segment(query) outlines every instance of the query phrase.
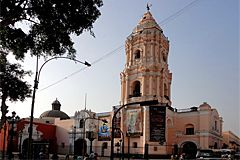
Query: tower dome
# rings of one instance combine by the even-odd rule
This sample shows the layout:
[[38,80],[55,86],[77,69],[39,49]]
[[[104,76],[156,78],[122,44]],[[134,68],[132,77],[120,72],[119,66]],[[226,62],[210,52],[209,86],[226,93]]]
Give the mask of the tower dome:
[[56,99],[57,100],[53,101],[52,106],[52,110],[50,110],[43,112],[40,116],[41,119],[46,118],[60,118],[62,120],[66,119],[70,119],[70,117],[64,112],[60,111],[61,103]]
[[155,28],[159,30],[162,30],[155,20],[152,15],[148,10],[143,16],[135,28],[134,27],[133,34],[136,33],[143,31],[145,29],[151,29]]

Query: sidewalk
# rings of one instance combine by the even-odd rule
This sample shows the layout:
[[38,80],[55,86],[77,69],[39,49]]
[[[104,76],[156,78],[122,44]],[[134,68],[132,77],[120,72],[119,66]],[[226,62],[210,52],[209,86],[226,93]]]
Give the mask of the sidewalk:
[[[58,160],[66,160],[66,155],[58,155],[59,159],[58,157]],[[98,157],[98,160],[110,160],[110,157]],[[144,159],[134,158],[130,158],[128,159],[127,157],[123,159],[126,160],[146,160]],[[13,160],[19,160],[18,154],[14,154],[14,158],[11,159]],[[74,160],[74,159],[73,155],[69,155],[69,159],[67,160]],[[119,157],[115,157],[117,158],[114,158],[114,160],[123,160]],[[7,160],[8,159],[8,155],[5,155],[5,159],[3,160]],[[150,160],[165,160],[163,159],[147,159]],[[48,160],[51,160],[52,154],[51,155],[50,153],[49,158]],[[2,160],[2,155],[0,152],[0,160]]]

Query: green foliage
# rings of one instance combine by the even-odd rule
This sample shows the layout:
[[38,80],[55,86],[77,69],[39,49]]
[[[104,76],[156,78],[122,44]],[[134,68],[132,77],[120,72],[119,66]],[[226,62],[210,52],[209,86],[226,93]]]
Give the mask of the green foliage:
[[11,64],[7,61],[6,56],[6,54],[1,54],[0,57],[0,88],[1,108],[2,115],[1,119],[1,123],[0,128],[5,121],[7,112],[8,112],[6,102],[7,99],[11,101],[15,101],[19,100],[24,101],[25,99],[26,98],[31,96],[31,91],[30,87],[31,87],[27,82],[22,80],[26,75],[30,75],[32,73],[28,71],[25,71],[22,69],[20,64]]
[[5,63],[3,63],[1,62],[5,60],[0,59],[0,80],[1,78],[0,85],[0,97],[5,96],[3,95],[8,96],[10,101],[15,101],[19,99],[19,100],[23,101],[25,98],[26,97],[30,97],[31,89],[30,91],[30,86],[26,81],[22,81],[25,75],[29,75],[32,73],[29,71],[25,71],[22,69],[20,64],[10,64],[9,62],[5,61]]
[[[70,36],[72,34],[80,35],[84,31],[89,31],[94,36],[93,31],[92,33],[93,24],[101,14],[98,8],[103,5],[102,0],[0,0],[0,97],[2,102],[1,106],[2,116],[1,122],[4,124],[8,107],[6,104],[7,97],[11,101],[23,100],[27,97],[29,97],[31,92],[30,85],[22,80],[24,76],[29,74],[29,72],[24,71],[19,64],[10,64],[6,58],[7,54],[12,53],[14,54],[17,60],[23,60],[27,53],[31,53],[31,55],[35,55],[47,57],[48,56],[60,56],[66,53],[70,58],[75,58],[76,51],[73,47],[73,42]],[[2,124],[0,126],[1,129]]]
[[[1,12],[0,17],[0,51],[4,51],[6,53],[10,51],[19,59],[22,59],[27,51],[31,51],[33,55],[39,54],[43,56],[51,56],[67,54],[72,57],[74,57],[76,52],[73,47],[73,43],[70,37],[71,34],[80,35],[84,30],[89,31],[94,36],[93,32],[91,30],[95,21],[100,15],[98,8],[103,5],[102,0],[0,0],[0,7]],[[19,25],[19,23],[23,23],[26,25]]]

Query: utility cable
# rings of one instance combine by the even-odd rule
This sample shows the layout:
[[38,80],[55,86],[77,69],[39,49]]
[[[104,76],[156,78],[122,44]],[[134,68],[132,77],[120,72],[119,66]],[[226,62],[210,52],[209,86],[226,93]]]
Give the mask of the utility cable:
[[198,1],[200,0],[195,0],[193,1],[184,7],[173,14],[162,21],[159,23],[162,25],[164,25],[173,20],[182,14],[183,14],[186,9],[193,7],[194,4]]
[[[67,79],[72,76],[73,76],[78,73],[90,67],[85,66],[87,67],[84,67],[74,72],[59,80],[39,90],[39,92],[44,90],[61,82]],[[110,52],[99,58],[91,63],[91,67],[92,66],[108,57],[116,53],[120,52],[123,48],[124,47],[123,45],[119,47]]]

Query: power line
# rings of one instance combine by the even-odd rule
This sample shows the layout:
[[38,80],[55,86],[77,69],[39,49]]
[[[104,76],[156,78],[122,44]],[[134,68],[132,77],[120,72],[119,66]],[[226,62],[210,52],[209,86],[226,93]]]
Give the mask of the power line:
[[[198,1],[200,0],[195,0],[193,1],[184,7],[168,17],[162,21],[160,22],[161,26],[166,24],[173,20],[182,14],[189,8],[193,7],[194,4]],[[74,72],[59,80],[45,87],[38,91],[42,91],[52,86],[56,85],[61,82],[78,73],[84,70],[89,67],[85,67],[81,69]],[[91,63],[91,65],[93,65],[101,61],[115,53],[119,52],[122,48],[123,50],[124,45],[123,45],[119,46],[119,47],[104,55]]]
[[159,23],[162,25],[165,25],[166,24],[172,20],[173,20],[177,17],[184,13],[184,11],[188,9],[189,8],[193,7],[194,4],[198,1],[200,0],[195,0],[193,1],[184,7],[168,17]]
[[111,55],[118,51],[121,51],[119,50],[123,49],[124,45],[122,45],[112,51],[106,54],[93,62],[91,63],[94,64],[95,64],[101,61]]
[[[74,72],[59,80],[39,90],[39,92],[44,90],[61,82],[69,78],[70,77],[71,77],[80,72],[90,67],[84,67]],[[115,53],[117,53],[121,51],[122,48],[123,50],[124,45],[121,46],[115,49],[101,57],[91,63],[91,65],[93,65],[99,62],[112,55]]]

